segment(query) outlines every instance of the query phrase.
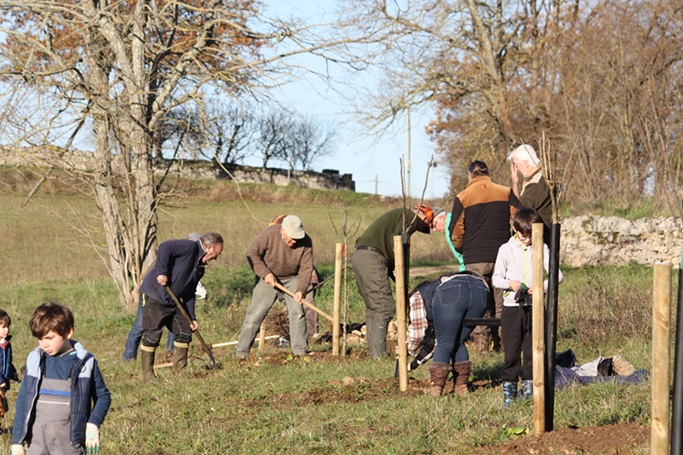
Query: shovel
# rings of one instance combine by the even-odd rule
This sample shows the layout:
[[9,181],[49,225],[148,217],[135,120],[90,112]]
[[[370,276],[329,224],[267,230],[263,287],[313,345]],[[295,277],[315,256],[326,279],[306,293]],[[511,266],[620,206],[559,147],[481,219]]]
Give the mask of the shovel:
[[[301,302],[303,305],[309,308],[330,321],[333,322],[333,318],[329,315],[304,299],[302,299]],[[275,287],[285,293],[294,298],[294,293],[279,283],[275,281]]]
[[[212,353],[211,349],[205,342],[198,330],[195,330],[194,333],[202,346],[204,352],[208,354],[209,360],[208,366],[212,369],[216,367],[216,363]],[[180,301],[168,285],[164,286],[167,292],[177,306],[180,311],[187,320],[190,325],[192,324],[192,320]]]

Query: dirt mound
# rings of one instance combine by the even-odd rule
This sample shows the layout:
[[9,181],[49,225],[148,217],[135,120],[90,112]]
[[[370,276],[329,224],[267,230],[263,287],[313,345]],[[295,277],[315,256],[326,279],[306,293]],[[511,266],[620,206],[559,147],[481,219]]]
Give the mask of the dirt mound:
[[398,378],[388,378],[378,382],[374,382],[362,377],[347,377],[340,381],[330,381],[329,386],[300,393],[270,394],[251,400],[247,400],[242,404],[247,407],[261,406],[265,403],[272,407],[274,405],[279,409],[316,404],[354,403],[362,401],[368,401],[381,400],[401,394],[409,397],[413,397],[425,394],[428,387],[428,381],[418,381],[410,379],[407,392],[400,392]]
[[621,423],[623,424],[564,429],[545,433],[541,435],[509,440],[497,446],[489,446],[476,449],[469,452],[473,455],[516,454],[630,454],[632,449],[647,447],[650,431],[650,427],[631,423]]

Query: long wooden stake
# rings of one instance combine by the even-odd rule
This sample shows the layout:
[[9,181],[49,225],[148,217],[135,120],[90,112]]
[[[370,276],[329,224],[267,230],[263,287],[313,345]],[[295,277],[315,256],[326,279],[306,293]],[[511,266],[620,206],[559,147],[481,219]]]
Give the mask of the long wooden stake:
[[[333,323],[333,318],[323,311],[318,308],[314,305],[302,298],[301,302],[303,305],[311,309],[320,315],[324,317]],[[275,287],[292,297],[294,296],[294,293],[279,283],[275,282]]]
[[674,355],[674,377],[672,413],[670,455],[677,455],[683,453],[683,332],[683,253],[678,272],[678,293],[676,305],[677,309],[675,348]]
[[669,403],[670,341],[671,297],[671,265],[659,263],[654,265],[653,273],[654,277],[653,290],[652,337],[652,375],[651,382],[652,386],[651,411],[651,455],[666,455],[669,451]]
[[[239,341],[229,341],[231,342],[227,342],[212,344],[211,346],[212,350],[213,348],[222,347],[233,346],[239,343],[237,342]],[[266,336],[265,335],[264,340],[276,339],[279,338],[279,335],[272,335],[270,336]]]
[[343,253],[343,243],[336,243],[335,260],[335,269],[334,290],[333,313],[332,342],[332,356],[339,356],[340,319],[341,286],[341,281]]
[[[206,343],[200,333],[198,329],[194,329],[194,334],[200,343],[204,352],[208,355],[209,359],[208,365],[212,369],[216,367],[216,363],[210,347]],[[182,304],[170,287],[169,285],[163,286],[171,298],[180,312],[191,326],[192,320]]]
[[406,314],[404,261],[402,236],[394,236],[395,275],[396,281],[396,309],[398,332],[398,355],[399,383],[400,391],[407,391],[408,385],[407,362],[406,329]]
[[543,223],[535,223],[532,228],[532,256],[533,260],[532,271],[533,278],[532,309],[532,350],[534,417],[534,429],[536,436],[545,432],[545,401],[544,368],[545,359],[544,344],[545,327],[544,320],[544,294],[543,290],[544,274],[543,258],[544,260]]

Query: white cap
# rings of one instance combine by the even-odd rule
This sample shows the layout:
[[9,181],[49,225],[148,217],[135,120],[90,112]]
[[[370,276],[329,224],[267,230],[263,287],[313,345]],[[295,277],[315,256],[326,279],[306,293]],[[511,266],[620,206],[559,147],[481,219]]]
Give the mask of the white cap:
[[287,235],[293,239],[297,240],[304,238],[305,232],[302,221],[298,216],[292,215],[288,215],[283,219],[282,223],[282,227]]

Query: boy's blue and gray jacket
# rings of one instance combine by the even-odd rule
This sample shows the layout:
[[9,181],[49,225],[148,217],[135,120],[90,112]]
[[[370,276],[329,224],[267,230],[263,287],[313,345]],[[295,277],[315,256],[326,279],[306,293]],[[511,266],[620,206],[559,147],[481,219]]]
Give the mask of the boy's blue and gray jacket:
[[[86,423],[92,423],[99,427],[103,422],[111,404],[111,397],[103,379],[96,360],[79,342],[71,340],[77,358],[70,372],[70,441],[76,448],[84,445],[85,439]],[[45,360],[46,354],[41,348],[37,348],[28,355],[24,379],[17,397],[13,431],[12,436],[12,444],[21,444],[25,441],[31,441],[31,428],[35,417],[34,413],[41,382],[45,374]],[[91,409],[91,402],[94,404]]]

